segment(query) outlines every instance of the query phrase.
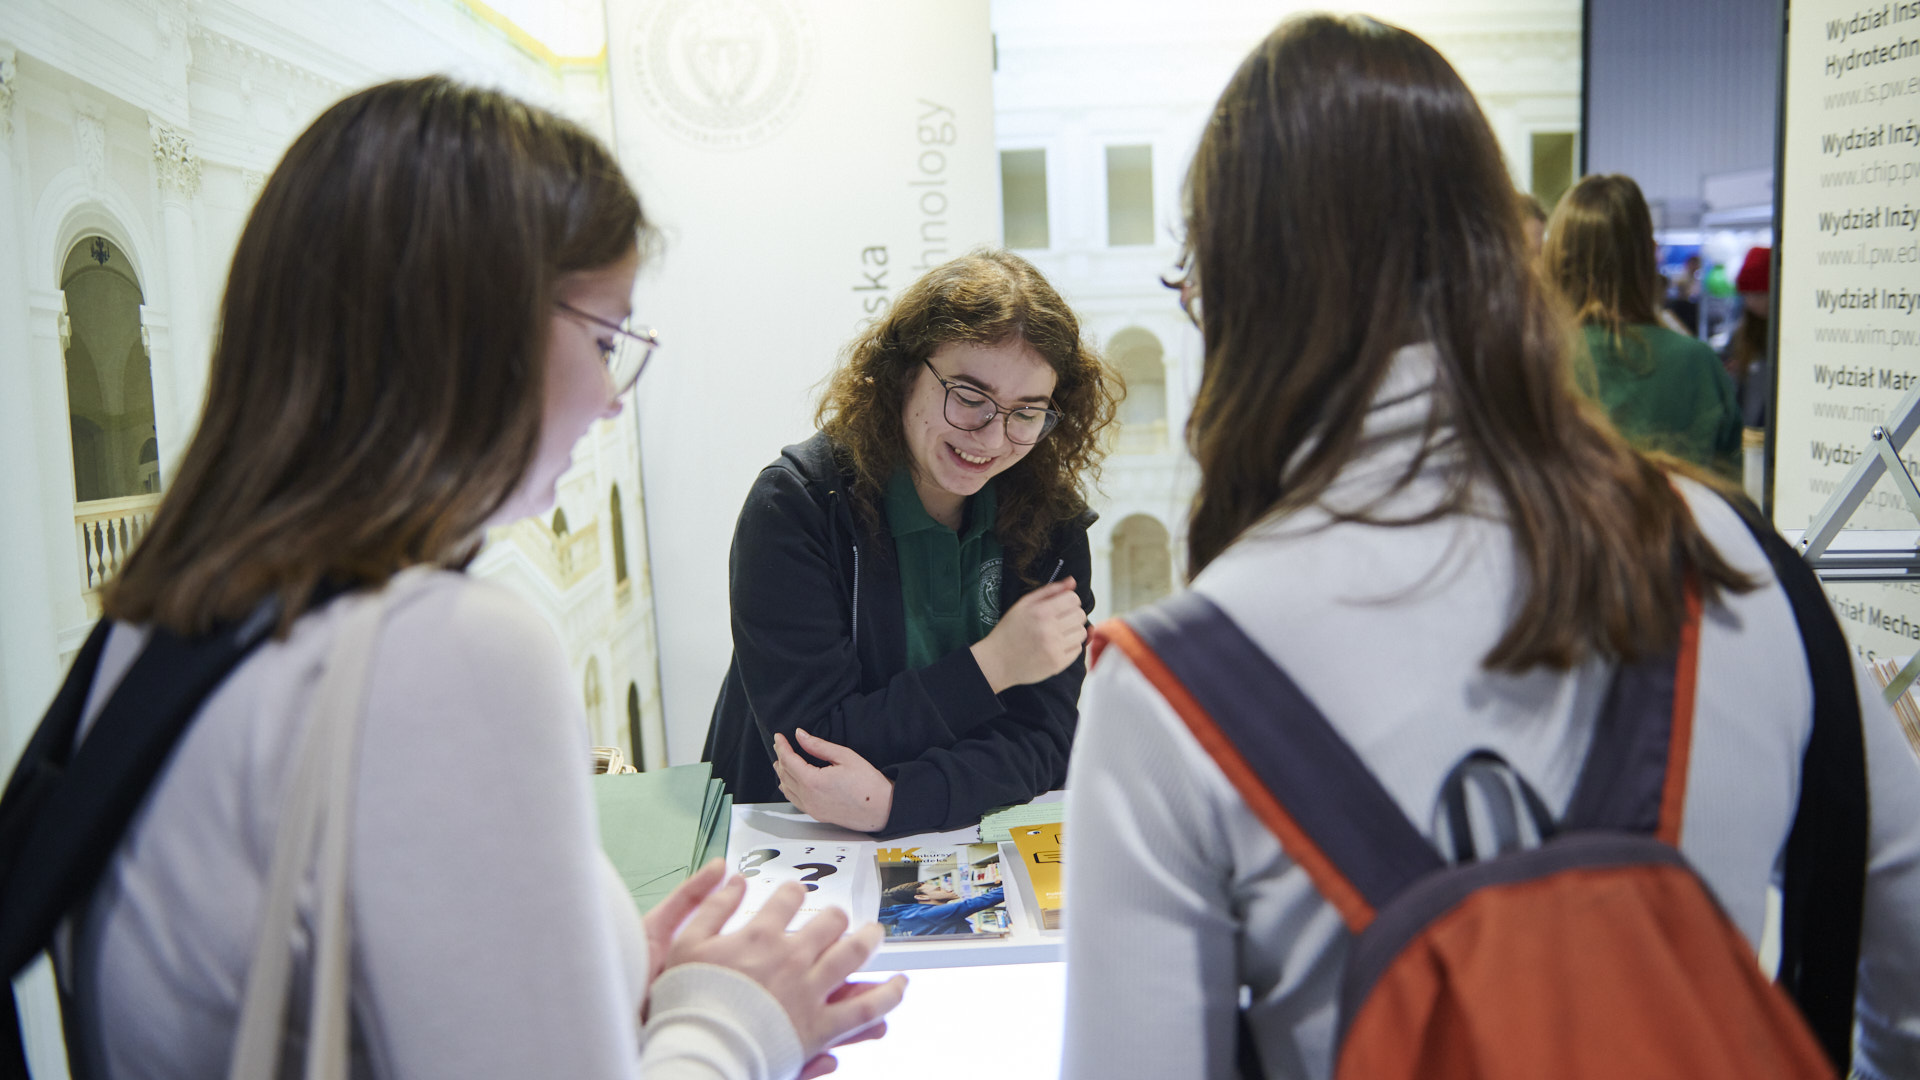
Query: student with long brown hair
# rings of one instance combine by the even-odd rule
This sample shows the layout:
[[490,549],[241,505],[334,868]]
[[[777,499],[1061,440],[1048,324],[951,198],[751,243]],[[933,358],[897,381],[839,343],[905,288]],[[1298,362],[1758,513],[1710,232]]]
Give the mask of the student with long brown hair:
[[962,827],[993,807],[1028,800],[1063,783],[1077,715],[1086,614],[1093,606],[1085,488],[1102,455],[1101,435],[1115,415],[1118,379],[1085,344],[1075,314],[1030,263],[1006,251],[978,251],[927,272],[851,343],[818,408],[819,435],[787,449],[759,475],[740,514],[730,559],[734,656],[713,712],[705,753],[738,801],[788,800],[816,818],[858,830],[897,834]]
[[[286,790],[343,630],[337,593],[379,589],[403,574],[411,584],[377,627],[360,715],[347,866],[352,1076],[590,1077],[720,1076],[779,1080],[826,1070],[825,1050],[894,1006],[901,986],[842,987],[877,942],[877,931],[843,937],[844,916],[784,933],[801,895],[792,888],[743,931],[717,934],[744,891],[710,864],[643,919],[597,844],[581,708],[561,649],[542,619],[508,591],[461,573],[488,526],[547,509],[574,442],[637,381],[654,338],[631,321],[631,291],[650,227],[609,151],[575,124],[506,96],[436,77],[374,86],[331,106],[296,140],[263,188],[234,253],[203,417],[150,531],[104,597],[110,628],[88,702],[91,716],[151,638],[189,639],[244,619],[270,619],[279,628],[203,701],[58,956],[78,1076],[208,1077],[226,1074],[266,896]],[[292,972],[304,984],[313,961],[303,952]]]
[[[1567,806],[1615,668],[1675,651],[1690,621],[1685,576],[1703,605],[1681,847],[1755,948],[1795,802],[1801,756],[1811,725],[1809,670],[1792,611],[1752,533],[1713,489],[1634,450],[1572,383],[1567,327],[1530,266],[1500,149],[1471,92],[1436,50],[1410,33],[1361,16],[1290,18],[1245,59],[1213,109],[1187,177],[1187,296],[1205,337],[1205,366],[1187,434],[1202,474],[1189,525],[1190,610],[1205,600],[1287,676],[1427,844],[1443,778],[1476,748],[1497,751],[1559,817]],[[1106,647],[1091,676],[1068,785],[1066,1077],[1231,1078],[1251,1058],[1268,1077],[1326,1077],[1333,1071],[1338,993],[1353,937],[1299,849],[1283,844],[1244,794],[1255,782],[1223,767],[1196,725],[1193,697],[1168,698],[1166,674],[1130,648]],[[1862,960],[1861,1044],[1887,1075],[1909,1075],[1920,1050],[1920,771],[1874,691],[1861,686],[1873,807]],[[1301,716],[1274,696],[1271,717],[1249,708],[1246,726],[1296,729]]]
[[1583,385],[1601,403],[1620,432],[1641,449],[1665,452],[1731,477],[1737,476],[1741,417],[1733,383],[1710,347],[1695,338],[1660,325],[1664,286],[1658,271],[1651,214],[1636,182],[1624,175],[1587,175],[1565,193],[1549,219],[1542,261],[1546,276],[1567,302],[1581,328]]

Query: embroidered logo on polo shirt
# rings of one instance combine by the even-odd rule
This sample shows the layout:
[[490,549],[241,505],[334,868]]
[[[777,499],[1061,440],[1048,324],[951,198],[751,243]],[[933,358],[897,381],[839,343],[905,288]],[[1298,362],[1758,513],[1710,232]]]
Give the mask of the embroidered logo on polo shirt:
[[978,609],[982,623],[990,627],[997,625],[1001,615],[1000,599],[1003,558],[996,557],[983,562],[980,569]]

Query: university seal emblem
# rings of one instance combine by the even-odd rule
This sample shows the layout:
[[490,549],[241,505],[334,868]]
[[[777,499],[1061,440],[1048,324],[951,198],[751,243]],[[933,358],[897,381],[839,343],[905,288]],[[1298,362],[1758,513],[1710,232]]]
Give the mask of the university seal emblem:
[[632,25],[627,53],[651,114],[676,134],[696,144],[717,148],[754,146],[777,134],[796,114],[809,86],[813,50],[809,24],[793,0],[666,0],[643,8]]
[[979,579],[978,612],[983,623],[991,627],[997,625],[1001,615],[1001,588],[1003,572],[1003,558],[997,557],[982,562]]

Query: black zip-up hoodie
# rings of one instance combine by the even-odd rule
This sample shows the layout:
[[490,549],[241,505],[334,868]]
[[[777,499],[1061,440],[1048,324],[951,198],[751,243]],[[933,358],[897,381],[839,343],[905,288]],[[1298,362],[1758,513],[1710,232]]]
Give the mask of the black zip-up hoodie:
[[[832,443],[823,433],[787,449],[757,477],[738,520],[730,556],[730,602],[734,653],[714,709],[703,756],[739,802],[780,801],[771,739],[777,731],[793,741],[795,727],[858,752],[894,783],[893,806],[882,836],[966,827],[992,807],[1021,802],[1064,784],[1077,715],[1077,700],[1085,672],[1084,657],[1042,683],[1012,687],[995,696],[968,648],[962,648],[919,670],[907,670],[903,603],[892,537],[882,520],[873,532],[859,521],[849,492],[853,478],[836,464]],[[1089,513],[1058,527],[1027,571],[1041,581],[1073,577],[1083,609],[1092,609]],[[1035,587],[1008,571],[999,587],[1002,612]]]

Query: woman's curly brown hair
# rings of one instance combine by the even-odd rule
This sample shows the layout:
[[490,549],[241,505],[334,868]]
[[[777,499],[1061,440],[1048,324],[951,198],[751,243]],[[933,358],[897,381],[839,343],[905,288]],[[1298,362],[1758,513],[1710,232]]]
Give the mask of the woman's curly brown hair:
[[897,468],[911,463],[904,432],[904,403],[935,349],[954,341],[988,346],[1016,339],[1023,340],[1047,361],[1057,375],[1051,405],[1062,414],[1058,424],[1025,457],[995,478],[997,505],[995,528],[1009,566],[1024,578],[1055,527],[1087,511],[1086,485],[1096,480],[1104,452],[1102,432],[1113,422],[1124,389],[1119,377],[1082,341],[1078,318],[1033,265],[1005,250],[980,249],[933,269],[906,289],[882,316],[850,343],[827,385],[816,415],[817,426],[831,438],[843,465],[855,474],[852,497],[868,527],[876,527],[888,482]]

